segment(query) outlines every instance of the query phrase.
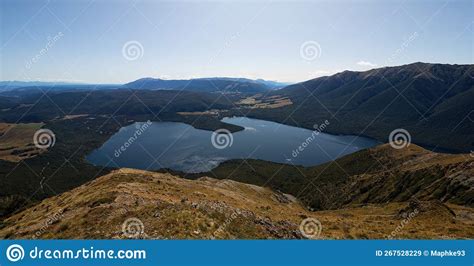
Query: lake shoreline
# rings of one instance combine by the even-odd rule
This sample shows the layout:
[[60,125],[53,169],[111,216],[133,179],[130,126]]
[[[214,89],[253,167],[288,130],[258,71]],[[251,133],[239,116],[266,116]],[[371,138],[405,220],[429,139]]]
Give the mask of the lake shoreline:
[[[88,162],[96,166],[110,166],[151,170],[167,168],[188,173],[198,173],[207,172],[217,167],[225,161],[237,159],[253,159],[308,167],[318,165],[366,148],[375,146],[381,143],[372,139],[351,135],[338,136],[325,133],[324,129],[312,130],[290,126],[271,121],[255,119],[244,117],[223,117],[219,122],[223,124],[235,126],[243,129],[232,132],[224,130],[224,135],[204,129],[200,129],[186,123],[168,121],[150,122],[147,130],[138,130],[143,123],[137,121],[122,128],[112,136],[99,148],[91,152],[86,158]],[[227,141],[230,143],[222,143],[218,141]]]

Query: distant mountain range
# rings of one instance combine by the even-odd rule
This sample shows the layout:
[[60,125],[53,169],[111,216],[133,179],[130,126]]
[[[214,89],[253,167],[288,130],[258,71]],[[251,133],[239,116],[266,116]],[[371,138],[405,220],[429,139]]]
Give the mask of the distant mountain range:
[[360,134],[387,141],[390,132],[400,127],[409,131],[416,143],[465,151],[474,149],[474,65],[458,65],[415,63],[407,65],[375,69],[363,72],[345,71],[331,76],[318,78],[288,86],[272,94],[289,97],[294,105],[276,109],[254,110],[248,115],[309,128],[328,120],[331,124],[328,130],[333,133],[350,134]]
[[256,79],[219,77],[203,78],[176,80],[170,80],[150,78],[143,78],[124,84],[92,84],[65,82],[59,81],[55,82],[33,81],[0,81],[0,92],[15,90],[30,90],[34,89],[51,90],[57,90],[59,91],[75,89],[121,89],[126,88],[133,89],[156,90],[182,90],[200,92],[227,92],[258,93],[283,88],[291,83],[285,83],[260,79]]
[[[188,99],[183,102],[200,103],[202,98],[216,98],[206,94],[218,92],[227,93],[263,94],[269,99],[288,98],[292,104],[277,108],[254,108],[244,112],[248,116],[308,128],[328,120],[330,125],[325,132],[339,134],[353,134],[367,136],[386,142],[391,132],[396,129],[403,128],[409,132],[413,142],[427,147],[431,146],[440,151],[459,151],[468,152],[474,149],[474,65],[459,65],[414,63],[401,66],[380,68],[362,72],[346,71],[330,76],[318,78],[280,88],[284,84],[278,82],[240,78],[202,78],[186,80],[168,80],[149,78],[144,78],[122,85],[71,85],[32,87],[21,87],[9,92],[3,92],[0,96],[0,109],[4,109],[2,116],[4,121],[15,121],[22,115],[17,109],[33,103],[43,95],[43,91],[83,91],[78,94],[51,95],[34,106],[22,120],[26,120],[33,116],[40,117],[36,113],[51,113],[58,106],[65,110],[80,103],[75,112],[104,114],[111,110],[116,110],[132,90],[154,90],[140,93],[154,100],[171,94],[157,95],[169,90],[182,90],[194,93],[194,99]],[[240,99],[232,98],[223,103],[196,108],[194,104],[188,105],[173,104],[172,111],[181,112],[205,108],[227,110],[232,115],[242,115],[241,106],[234,104]],[[142,104],[128,106],[120,107],[120,113],[127,114],[146,113],[150,111]],[[149,103],[155,113],[160,112],[161,105],[154,101]],[[36,96],[26,96],[28,91],[38,91]],[[113,97],[105,89],[117,89]],[[88,90],[97,90],[98,93],[88,94]],[[82,95],[87,95],[86,101],[82,101]],[[51,103],[49,98],[57,101],[55,105]],[[148,99],[140,99],[148,104]]]
[[13,89],[25,87],[47,86],[57,86],[80,85],[84,85],[84,83],[75,83],[59,81],[55,82],[35,81],[0,81],[0,91],[12,90]]
[[143,78],[123,85],[127,88],[138,89],[163,90],[183,90],[201,92],[230,92],[253,93],[259,93],[282,88],[288,84],[272,81],[268,81],[260,79],[254,80],[243,78],[203,78],[183,80],[169,80],[150,78]]
[[88,90],[111,89],[120,88],[121,85],[113,84],[92,84],[65,82],[60,81],[56,82],[30,81],[0,81],[0,92],[17,91],[17,92],[24,91],[57,91],[80,90]]

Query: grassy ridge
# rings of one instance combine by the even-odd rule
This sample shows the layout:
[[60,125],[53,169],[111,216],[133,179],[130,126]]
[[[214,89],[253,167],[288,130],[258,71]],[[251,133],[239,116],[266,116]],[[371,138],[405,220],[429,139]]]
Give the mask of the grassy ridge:
[[473,165],[474,159],[468,155],[453,155],[432,153],[413,144],[403,150],[395,150],[387,144],[370,149],[360,151],[325,164],[313,167],[304,167],[287,165],[255,160],[234,160],[225,162],[205,175],[220,179],[229,179],[269,187],[296,196],[311,208],[319,210],[330,209],[335,209],[355,204],[398,202],[406,202],[413,198],[425,200],[437,200],[461,205],[474,206],[474,183],[470,178],[474,173]]
[[[277,192],[264,188],[229,180],[217,180],[206,177],[198,180],[186,180],[172,175],[127,169],[120,169],[73,190],[48,199],[0,222],[0,238],[9,239],[121,239],[126,238],[159,239],[290,239],[303,237],[299,224],[307,218],[320,221],[320,230],[306,232],[318,239],[379,239],[392,238],[413,239],[474,238],[474,229],[471,218],[473,213],[472,208],[450,204],[444,204],[434,201],[416,201],[382,204],[362,204],[342,209],[310,212],[292,196]],[[139,230],[128,233],[122,229],[127,220],[133,217]]]

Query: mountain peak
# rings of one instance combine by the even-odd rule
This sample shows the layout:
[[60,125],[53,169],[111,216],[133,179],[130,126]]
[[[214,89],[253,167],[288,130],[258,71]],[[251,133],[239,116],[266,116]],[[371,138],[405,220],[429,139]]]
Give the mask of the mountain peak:
[[259,93],[283,87],[283,84],[277,82],[267,81],[261,81],[242,78],[200,78],[185,80],[187,79],[179,80],[168,80],[151,78],[142,78],[126,84],[123,86],[132,89],[168,90],[181,90],[205,92],[220,92],[243,93]]

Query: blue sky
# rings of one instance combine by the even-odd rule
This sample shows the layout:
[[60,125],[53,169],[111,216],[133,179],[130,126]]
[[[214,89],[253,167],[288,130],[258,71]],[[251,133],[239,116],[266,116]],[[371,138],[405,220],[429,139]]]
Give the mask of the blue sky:
[[472,64],[474,56],[474,12],[473,1],[297,1],[206,1],[110,1],[96,0],[46,1],[42,0],[28,1],[1,0],[0,71],[0,80],[34,80],[53,81],[57,80],[92,83],[124,83],[143,77],[180,78],[225,76],[234,77],[262,78],[272,80],[297,82],[346,70],[361,70],[390,65],[400,65],[420,61],[437,63]]

